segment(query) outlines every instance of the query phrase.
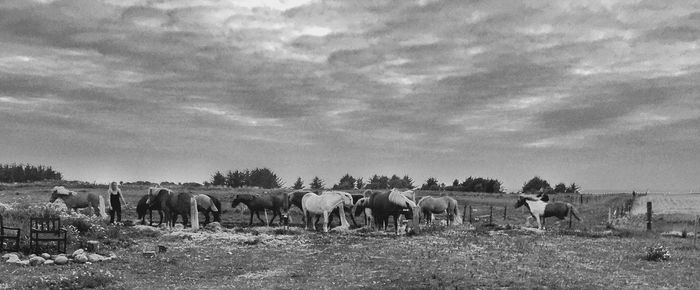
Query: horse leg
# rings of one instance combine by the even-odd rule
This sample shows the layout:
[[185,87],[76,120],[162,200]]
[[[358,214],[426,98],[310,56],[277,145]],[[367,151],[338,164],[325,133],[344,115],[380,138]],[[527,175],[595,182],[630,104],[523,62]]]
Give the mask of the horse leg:
[[395,233],[396,234],[398,235],[398,220],[400,215],[395,215],[392,217],[394,217]]
[[[149,226],[152,226],[152,211],[151,209],[147,210],[149,211]],[[145,220],[145,217],[144,218]]]
[[328,211],[324,211],[323,214],[324,221],[323,226],[323,232],[326,233],[328,232],[328,228],[329,224],[328,223],[329,219],[329,215]]
[[[159,227],[162,224],[163,220],[163,211],[158,210],[160,211],[158,211],[160,217],[158,225]],[[152,224],[152,219],[151,222]]]
[[263,225],[268,225],[266,221],[263,220],[260,216],[259,211],[256,211],[256,215],[259,220],[260,220]]
[[538,226],[538,229],[542,230],[543,228],[542,222],[541,221],[541,217],[538,215],[535,216]]
[[[275,209],[277,210],[273,210],[273,217],[270,219],[269,224],[273,224],[273,222],[279,211],[279,209]],[[281,212],[280,214],[280,220],[281,218]]]
[[254,212],[251,210],[250,213],[249,227],[252,226]]

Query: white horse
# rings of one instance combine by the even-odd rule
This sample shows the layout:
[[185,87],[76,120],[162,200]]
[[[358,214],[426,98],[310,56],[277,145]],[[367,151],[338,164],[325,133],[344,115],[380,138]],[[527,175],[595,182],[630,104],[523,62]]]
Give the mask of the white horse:
[[[347,196],[341,193],[332,191],[333,192],[326,192],[321,195],[317,195],[311,192],[306,194],[302,197],[302,208],[306,223],[306,228],[308,231],[310,223],[312,229],[315,230],[315,225],[313,222],[312,217],[316,215],[323,215],[324,220],[323,225],[323,231],[328,233],[328,218],[330,213],[336,208],[339,210],[341,222],[341,227],[349,228],[349,224],[345,217],[344,206],[348,200],[347,201]],[[350,197],[349,203],[352,204],[352,197]]]
[[538,225],[538,229],[544,229],[544,222],[545,218],[554,216],[562,220],[570,214],[579,221],[583,220],[579,218],[577,210],[569,203],[561,202],[554,202],[550,203],[546,202],[548,199],[547,195],[540,196],[528,194],[521,194],[514,207],[517,208],[524,205],[527,207],[532,217],[536,219]]

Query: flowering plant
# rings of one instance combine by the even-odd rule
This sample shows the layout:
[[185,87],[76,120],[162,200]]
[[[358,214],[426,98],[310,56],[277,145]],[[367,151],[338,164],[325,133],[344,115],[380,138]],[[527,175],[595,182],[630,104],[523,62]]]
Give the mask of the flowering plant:
[[646,250],[646,260],[653,261],[666,261],[670,259],[670,255],[669,250],[665,247],[661,245],[655,245],[657,246],[647,247]]

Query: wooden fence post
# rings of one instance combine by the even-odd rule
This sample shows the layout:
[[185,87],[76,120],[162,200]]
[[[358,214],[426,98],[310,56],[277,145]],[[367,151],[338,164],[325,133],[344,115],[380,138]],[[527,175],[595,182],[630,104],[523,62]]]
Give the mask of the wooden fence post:
[[504,206],[504,209],[503,220],[506,220],[507,218],[507,206]]
[[583,204],[583,195],[582,194],[578,195],[580,196],[580,204]]
[[569,211],[569,229],[573,228],[572,227],[572,211]]
[[469,205],[469,223],[472,223],[472,212],[473,210],[471,205]]
[[648,202],[647,203],[647,231],[651,231],[652,229],[652,202],[650,201]]
[[[466,211],[467,213],[467,206],[469,205],[465,204],[464,207],[462,220],[462,224],[466,224],[465,219],[466,221],[467,216]],[[470,222],[471,224],[471,221]]]
[[612,225],[612,208],[609,207],[608,217],[608,221],[607,222],[608,226]]
[[489,214],[490,219],[489,222],[490,220],[489,224],[493,224],[493,206],[490,206],[490,216]]

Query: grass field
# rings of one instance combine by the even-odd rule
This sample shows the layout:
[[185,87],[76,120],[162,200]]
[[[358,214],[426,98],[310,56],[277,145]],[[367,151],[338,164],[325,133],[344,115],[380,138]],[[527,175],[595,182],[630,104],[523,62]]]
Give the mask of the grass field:
[[[568,230],[568,220],[558,224],[548,219],[548,229],[543,235],[521,229],[527,215],[520,209],[512,209],[516,197],[505,195],[453,193],[460,202],[460,212],[465,204],[472,205],[474,216],[488,214],[493,205],[494,225],[487,225],[483,220],[474,224],[447,228],[439,226],[425,228],[416,236],[396,236],[392,233],[368,232],[363,229],[328,233],[308,232],[296,226],[286,232],[276,227],[247,227],[247,213],[230,208],[230,200],[237,191],[218,189],[194,189],[195,193],[207,193],[220,197],[224,206],[223,218],[226,229],[223,233],[202,231],[194,233],[190,232],[145,231],[132,227],[114,227],[114,235],[101,240],[105,248],[120,257],[113,261],[90,265],[72,264],[65,266],[22,267],[0,262],[0,288],[45,288],[62,279],[94,282],[79,284],[109,288],[132,288],[141,289],[164,288],[200,289],[217,288],[260,289],[333,289],[356,288],[389,289],[475,289],[506,288],[645,289],[676,288],[697,289],[700,285],[700,273],[695,269],[700,263],[700,253],[690,239],[668,238],[651,233],[616,230],[606,232],[607,206],[627,197],[623,196],[590,196],[581,205],[577,196],[558,195],[552,199],[575,203],[584,219],[583,223],[574,222],[574,229]],[[22,187],[0,190],[0,202],[20,201],[42,203],[48,200],[47,188]],[[654,262],[645,260],[645,248],[659,244],[666,246],[671,253],[670,261]],[[124,194],[131,207],[126,210],[126,218],[135,219],[134,207],[139,197],[146,193],[144,188],[124,188]],[[153,258],[144,258],[140,253],[145,249],[152,249],[158,245],[168,246],[168,251]],[[103,193],[104,188],[85,188],[85,190]],[[440,193],[419,191],[419,196]],[[294,210],[296,224],[300,213]],[[507,205],[506,215],[503,219],[503,209]]]

